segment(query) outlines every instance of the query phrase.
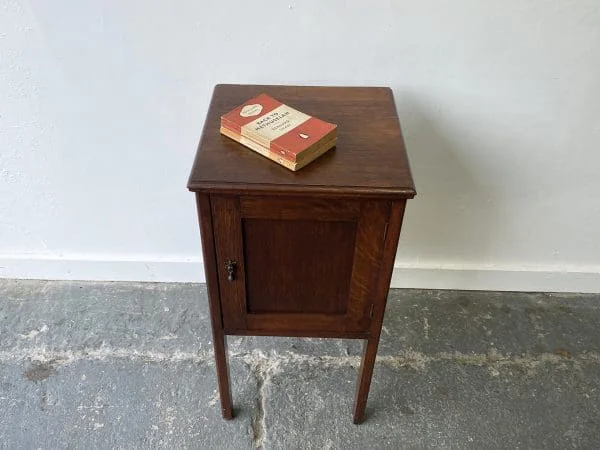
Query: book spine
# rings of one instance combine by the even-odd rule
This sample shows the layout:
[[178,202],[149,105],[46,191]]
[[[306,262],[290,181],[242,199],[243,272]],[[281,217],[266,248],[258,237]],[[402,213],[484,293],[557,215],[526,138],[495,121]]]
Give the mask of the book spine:
[[[314,154],[322,155],[324,152],[321,146],[328,145],[327,149],[335,146],[336,136],[336,129],[333,130],[311,146],[298,153],[287,151],[285,148],[278,144],[277,140],[270,142],[268,149],[272,154],[272,158],[283,158],[289,162],[298,164],[298,169],[305,166],[309,162],[315,159]],[[222,119],[221,124],[221,129],[225,129],[236,136],[231,138],[241,143],[251,142],[265,149],[268,147],[246,135],[241,135],[239,131],[234,128],[226,121]],[[307,163],[304,159],[309,158]]]
[[[289,150],[286,146],[287,135],[283,135],[281,138],[270,141],[270,148],[275,152],[290,160],[294,161],[298,163],[304,159],[305,155],[309,155],[326,143],[337,140],[337,129],[333,128],[329,133],[325,134],[316,141],[313,141],[303,149],[294,151]],[[298,134],[294,129],[289,132],[291,135]],[[322,121],[311,117],[310,121],[317,121],[323,123]],[[328,148],[331,148],[334,144]]]
[[236,136],[231,138],[237,141],[237,142],[242,143],[242,139],[244,139],[244,142],[250,141],[251,142],[274,153],[273,157],[274,156],[281,157],[293,163],[296,162],[295,158],[290,157],[283,153],[276,151],[271,145],[267,146],[249,136],[240,134],[236,129],[229,126],[226,122],[222,121],[221,124],[221,132],[224,134],[222,129],[225,129]]
[[290,170],[295,171],[300,168],[298,164],[293,161],[284,158],[280,155],[261,145],[243,136],[237,134],[222,126],[220,130],[222,134],[236,141],[259,154],[277,163]]
[[296,171],[304,167],[325,153],[336,145],[336,140],[332,140],[328,145],[325,145],[318,149],[307,158],[296,163]]

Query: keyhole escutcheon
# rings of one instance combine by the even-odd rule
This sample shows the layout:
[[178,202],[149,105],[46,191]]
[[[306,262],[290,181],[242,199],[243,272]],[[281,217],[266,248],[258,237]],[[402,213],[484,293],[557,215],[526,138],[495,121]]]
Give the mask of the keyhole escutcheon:
[[225,268],[227,272],[227,278],[229,282],[234,281],[237,264],[238,263],[234,260],[227,260],[225,263]]

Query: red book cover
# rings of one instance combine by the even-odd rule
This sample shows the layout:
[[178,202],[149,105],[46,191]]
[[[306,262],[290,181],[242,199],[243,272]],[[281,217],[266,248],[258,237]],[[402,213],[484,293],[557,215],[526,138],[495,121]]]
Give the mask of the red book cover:
[[260,95],[248,101],[221,117],[221,126],[239,135],[283,156],[287,160],[296,161],[303,152],[312,148],[324,139],[329,140],[335,138],[337,126],[301,112],[265,94]]

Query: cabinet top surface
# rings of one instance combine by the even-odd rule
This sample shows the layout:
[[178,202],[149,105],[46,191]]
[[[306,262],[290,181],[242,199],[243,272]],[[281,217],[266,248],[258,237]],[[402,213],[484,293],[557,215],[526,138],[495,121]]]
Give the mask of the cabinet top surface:
[[[214,90],[188,184],[190,191],[233,193],[247,191],[289,193],[304,193],[346,195],[367,195],[411,198],[416,195],[391,89],[382,87],[329,87],[250,85],[217,85]],[[308,114],[338,125],[336,147],[298,171],[293,172],[259,155],[240,144],[220,134],[220,117],[242,103],[263,92],[290,106]]]

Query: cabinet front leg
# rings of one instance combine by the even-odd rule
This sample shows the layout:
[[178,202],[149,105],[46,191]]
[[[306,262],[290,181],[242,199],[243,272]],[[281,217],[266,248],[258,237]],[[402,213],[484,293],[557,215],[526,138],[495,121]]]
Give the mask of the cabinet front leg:
[[363,423],[365,410],[370,388],[374,365],[376,357],[379,340],[379,335],[368,337],[368,339],[363,343],[363,353],[356,390],[353,420],[355,424]]
[[197,193],[196,197],[201,233],[203,257],[208,291],[208,297],[211,319],[213,342],[219,392],[223,417],[228,420],[233,418],[233,412],[229,379],[226,338],[223,329],[221,314],[220,298],[218,277],[211,208],[209,196],[204,194]]
[[223,418],[229,420],[233,418],[233,413],[230,384],[229,379],[229,370],[227,356],[227,344],[226,337],[221,330],[214,330],[213,335],[215,359],[217,374],[218,385],[220,396],[220,400]]

